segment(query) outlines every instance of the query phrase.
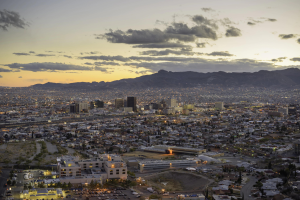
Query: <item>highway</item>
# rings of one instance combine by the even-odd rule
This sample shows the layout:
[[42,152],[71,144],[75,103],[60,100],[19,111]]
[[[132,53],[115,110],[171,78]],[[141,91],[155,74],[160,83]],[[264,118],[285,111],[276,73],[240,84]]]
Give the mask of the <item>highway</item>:
[[17,123],[10,123],[2,124],[1,123],[0,128],[8,128],[19,127],[37,125],[53,124],[57,124],[66,122],[70,123],[71,122],[91,121],[100,119],[117,118],[121,118],[131,116],[135,116],[139,114],[134,114],[132,115],[110,115],[94,116],[90,117],[74,118],[69,118],[53,121],[49,122],[47,121],[35,122]]

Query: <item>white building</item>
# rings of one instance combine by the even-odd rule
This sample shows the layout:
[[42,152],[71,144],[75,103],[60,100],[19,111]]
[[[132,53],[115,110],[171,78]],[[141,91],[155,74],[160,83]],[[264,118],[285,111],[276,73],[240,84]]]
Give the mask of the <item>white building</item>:
[[215,108],[219,110],[223,110],[224,108],[223,102],[216,102],[215,104]]
[[102,184],[104,180],[111,179],[120,179],[127,180],[127,168],[126,163],[122,161],[121,157],[117,155],[101,154],[98,158],[94,158],[85,160],[79,160],[79,158],[74,156],[63,156],[57,159],[58,163],[57,167],[59,172],[60,182],[63,183],[80,184],[84,183],[85,184],[89,184],[92,180],[98,182]]
[[177,107],[177,103],[176,99],[167,99],[166,102],[167,107],[172,108],[173,107]]

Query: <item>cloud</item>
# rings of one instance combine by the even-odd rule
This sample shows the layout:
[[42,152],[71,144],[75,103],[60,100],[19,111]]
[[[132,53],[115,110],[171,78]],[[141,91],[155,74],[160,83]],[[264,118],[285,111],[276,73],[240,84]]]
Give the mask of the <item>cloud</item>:
[[0,74],[0,78],[3,78],[2,74],[1,76]]
[[72,58],[72,56],[64,55],[63,56],[63,57],[70,58]]
[[298,35],[292,34],[281,34],[278,36],[282,39],[288,39],[296,37]]
[[280,57],[276,59],[272,59],[271,61],[276,62],[281,62],[288,57]]
[[196,15],[192,17],[192,22],[193,20],[196,24],[201,25],[207,25],[213,27],[214,29],[218,29],[218,27],[216,23],[215,24],[214,20],[210,20],[206,18],[201,15]]
[[180,48],[191,47],[190,45],[186,45],[181,43],[151,43],[149,44],[142,44],[133,46],[133,48]]
[[12,53],[15,55],[22,56],[26,55],[24,56],[31,55],[28,53]]
[[160,20],[156,20],[156,22],[154,23],[161,25],[168,26],[168,23]]
[[[180,62],[201,62],[205,61],[205,59],[197,57],[142,57],[136,56],[132,56],[128,58],[133,61],[163,61]],[[129,65],[130,67],[130,63],[126,63],[125,65]]]
[[215,51],[217,52],[213,52],[209,54],[206,55],[213,56],[234,56],[234,55],[229,53],[228,51],[223,52],[221,51],[219,52]]
[[169,71],[185,71],[208,72],[216,72],[220,71],[231,72],[255,72],[261,70],[267,70],[284,69],[289,67],[279,67],[275,68],[273,64],[265,62],[259,62],[255,60],[247,59],[238,59],[230,61],[224,60],[209,60],[203,59],[202,61],[196,62],[164,62],[156,63],[148,62],[132,63],[131,66],[138,68],[143,68],[152,72],[156,72],[162,69]]
[[93,64],[98,66],[103,65],[107,65],[114,66],[118,66],[121,64],[114,62],[96,62]]
[[218,21],[224,26],[228,26],[227,27],[232,24],[237,24],[235,23],[228,18],[225,18]]
[[14,72],[12,70],[8,69],[0,68],[0,72]]
[[89,71],[94,70],[90,67],[86,67],[77,65],[58,63],[50,63],[52,62],[38,63],[36,62],[34,63],[23,64],[19,63],[14,63],[5,65],[12,69],[17,69],[25,71],[33,71],[31,72],[46,71],[54,72],[58,71],[79,70],[81,70]]
[[192,42],[199,38],[209,38],[215,40],[217,39],[217,34],[213,29],[206,25],[199,25],[190,27],[186,24],[182,23],[173,23],[164,30],[157,29],[149,29],[137,30],[129,29],[125,32],[120,30],[115,30],[117,31],[110,30],[110,32],[98,35],[97,35],[96,39],[105,39],[109,42],[114,43],[137,44],[163,43],[166,43],[172,40],[176,40],[182,42]]
[[140,74],[144,75],[152,72],[150,70],[136,71],[135,72],[130,70],[132,72],[137,73],[135,74]]
[[5,31],[9,30],[7,28],[12,26],[17,28],[21,28],[24,29],[26,25],[27,27],[28,25],[28,23],[24,21],[26,20],[20,18],[20,16],[17,12],[5,10],[1,11],[0,9],[0,28]]
[[42,57],[55,56],[54,54],[37,54],[34,56]]
[[236,37],[241,36],[241,30],[237,28],[233,27],[230,27],[230,28],[226,30],[226,35],[225,33],[226,37]]
[[108,72],[107,69],[102,67],[96,66],[95,69],[97,71],[99,71],[107,73]]
[[22,76],[17,77],[20,78],[22,78]]
[[290,60],[295,62],[299,62],[300,61],[300,57],[293,57],[295,58],[291,58]]
[[203,43],[196,43],[197,47],[200,48],[205,48],[206,44],[205,42]]
[[[175,35],[178,38],[173,38],[176,39],[181,40],[186,42],[190,42],[195,40],[195,38],[207,38],[211,39],[216,40],[217,38],[216,32],[211,28],[205,25],[194,26],[194,27],[189,28],[187,24],[181,23],[173,23],[173,26],[169,26],[165,31],[166,33]],[[193,36],[194,38],[194,40],[190,40],[193,38],[186,38],[182,37],[182,35],[187,36]],[[187,39],[187,41],[184,40]]]
[[202,11],[207,12],[211,12],[216,11],[211,8],[201,8]]
[[255,25],[256,25],[256,23],[250,22],[247,23],[247,24],[252,26]]
[[190,48],[183,48],[179,51],[176,51],[168,49],[161,51],[152,50],[140,52],[140,55],[158,56],[165,56],[171,54],[177,55],[181,55],[192,56],[196,54],[199,55],[203,54],[202,53],[192,52]]
[[89,52],[83,52],[79,53],[82,55],[85,54],[99,54],[101,52],[97,51],[93,51]]
[[267,21],[274,22],[278,21],[277,20],[277,19],[268,18]]
[[36,53],[33,51],[29,51],[29,53]]
[[125,62],[130,61],[130,59],[122,56],[86,56],[82,57],[78,57],[81,59],[99,60],[114,61],[120,61]]

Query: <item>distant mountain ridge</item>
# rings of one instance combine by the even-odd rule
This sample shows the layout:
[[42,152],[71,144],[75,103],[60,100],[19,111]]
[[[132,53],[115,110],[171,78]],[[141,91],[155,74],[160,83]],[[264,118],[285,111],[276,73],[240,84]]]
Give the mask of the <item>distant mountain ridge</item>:
[[290,68],[282,70],[270,71],[263,70],[251,73],[246,72],[238,73],[228,73],[220,71],[219,72],[203,73],[189,71],[185,72],[173,72],[161,70],[156,73],[131,79],[125,79],[109,82],[79,82],[66,84],[49,82],[44,84],[37,84],[29,87],[35,88],[52,89],[79,89],[102,90],[118,88],[121,89],[131,89],[154,88],[160,88],[193,87],[201,85],[217,85],[226,87],[228,86],[232,87],[236,86],[267,87],[275,87],[286,88],[300,86],[300,70],[297,68]]

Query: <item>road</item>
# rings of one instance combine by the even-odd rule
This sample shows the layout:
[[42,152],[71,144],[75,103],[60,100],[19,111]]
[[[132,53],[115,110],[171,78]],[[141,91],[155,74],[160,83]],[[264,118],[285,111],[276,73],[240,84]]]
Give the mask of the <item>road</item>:
[[255,198],[248,196],[251,194],[251,190],[253,186],[257,180],[256,177],[251,176],[247,176],[249,177],[249,181],[245,184],[241,190],[241,195],[244,194],[244,199],[247,200],[254,200]]
[[37,142],[36,143],[37,150],[36,153],[30,158],[28,159],[33,160],[35,156],[41,152],[41,144]]
[[[9,171],[10,173],[11,169],[2,169],[2,173],[0,177],[0,195],[4,195],[4,193],[7,188],[8,187],[4,187],[5,183],[6,185],[7,180],[9,177]],[[0,197],[0,199],[5,199],[2,197]]]
[[129,115],[114,115],[116,116],[109,115],[95,116],[79,118],[68,118],[55,121],[47,122],[49,121],[35,122],[17,123],[5,123],[0,125],[0,128],[8,128],[19,127],[36,125],[53,124],[57,124],[61,123],[68,122],[68,123],[73,122],[88,121],[100,119],[115,118],[121,118],[130,116],[143,115],[141,114],[131,114]]
[[45,141],[47,148],[48,152],[53,153],[58,151],[57,146],[55,145],[53,145],[49,142]]

